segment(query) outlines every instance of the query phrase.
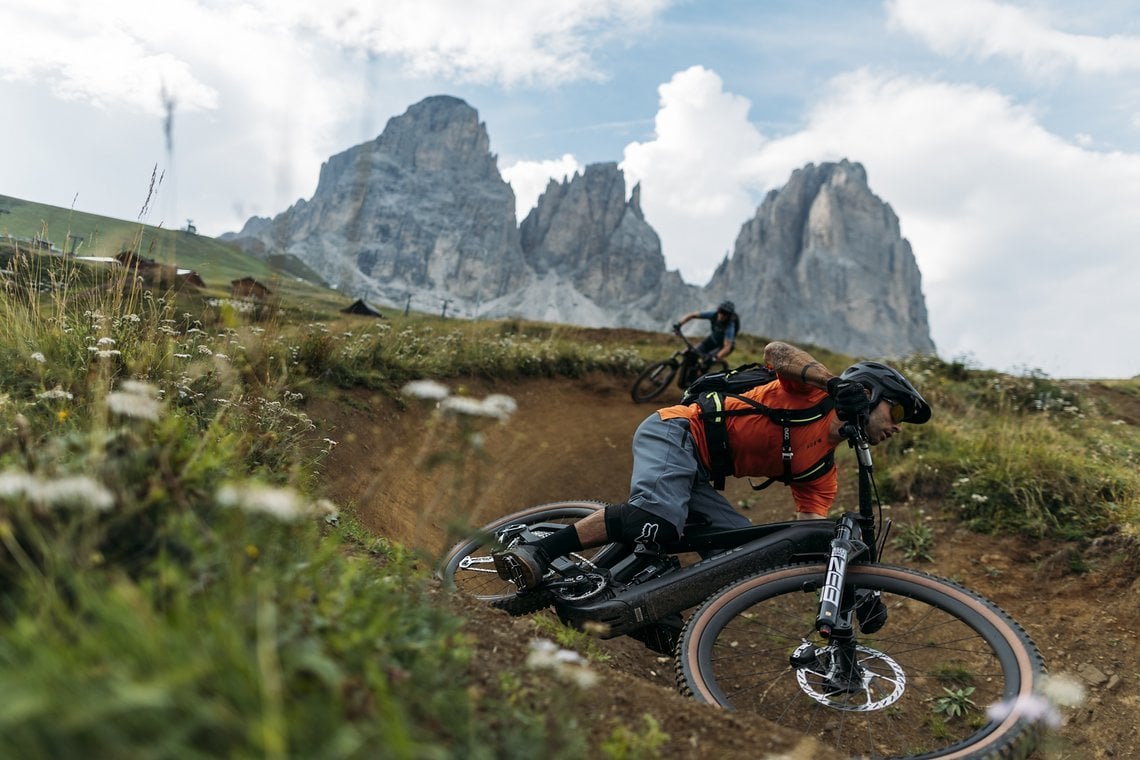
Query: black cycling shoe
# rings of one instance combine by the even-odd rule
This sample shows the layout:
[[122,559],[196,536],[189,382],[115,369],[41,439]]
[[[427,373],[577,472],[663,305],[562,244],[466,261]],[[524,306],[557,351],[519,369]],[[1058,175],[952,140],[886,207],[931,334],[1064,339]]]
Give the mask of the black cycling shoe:
[[495,568],[500,578],[515,584],[520,591],[529,591],[539,586],[550,563],[543,550],[533,545],[519,544],[505,551],[492,553]]
[[878,593],[860,589],[856,593],[856,601],[855,612],[862,634],[873,634],[879,631],[887,622],[888,610],[881,600]]

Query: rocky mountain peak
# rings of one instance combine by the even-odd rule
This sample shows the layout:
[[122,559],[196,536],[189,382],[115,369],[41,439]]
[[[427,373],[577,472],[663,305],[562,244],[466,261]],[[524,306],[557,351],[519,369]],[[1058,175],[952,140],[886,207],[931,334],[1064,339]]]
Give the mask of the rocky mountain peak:
[[239,234],[222,236],[259,255],[291,253],[347,293],[383,305],[433,310],[443,304],[450,315],[499,317],[514,316],[589,326],[665,329],[681,314],[732,298],[741,312],[744,332],[820,345],[849,353],[884,356],[933,351],[917,265],[892,209],[869,190],[865,168],[850,161],[808,165],[793,172],[786,186],[768,193],[752,218],[743,224],[734,249],[703,288],[684,283],[676,271],[667,270],[659,238],[641,209],[639,184],[627,195],[624,175],[616,162],[595,163],[562,182],[551,180],[534,208],[516,225],[514,191],[500,176],[486,129],[471,106],[455,97],[434,95],[391,118],[378,138],[331,157],[322,167],[316,192],[272,219],[252,218]]
[[844,160],[836,163],[810,164],[793,172],[785,187],[769,192],[753,217],[741,227],[732,257],[719,266],[706,288],[712,294],[734,299],[749,330],[838,349],[855,354],[899,356],[915,352],[934,353],[919,272],[910,244],[901,236],[898,219],[890,207],[870,191],[864,166]]
[[484,178],[501,179],[497,169],[495,156],[489,152],[490,140],[484,124],[479,122],[477,111],[461,99],[450,96],[440,95],[427,98],[408,108],[404,114],[391,118],[376,142],[376,150],[410,171],[427,172],[463,170]]
[[627,201],[624,175],[615,161],[588,165],[584,171],[561,183],[551,182],[520,226],[520,240],[526,261],[540,275],[553,272],[571,282],[577,291],[597,303],[621,309],[632,293],[635,298],[659,288],[666,270],[658,235],[645,220],[640,208],[638,187]]

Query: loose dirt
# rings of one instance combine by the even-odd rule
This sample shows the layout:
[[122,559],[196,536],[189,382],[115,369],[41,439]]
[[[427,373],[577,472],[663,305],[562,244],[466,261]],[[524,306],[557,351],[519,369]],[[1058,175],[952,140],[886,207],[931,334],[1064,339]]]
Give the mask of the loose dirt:
[[[405,409],[388,399],[360,392],[311,401],[307,411],[336,446],[327,462],[327,494],[349,509],[374,534],[422,551],[426,563],[439,556],[462,530],[526,506],[565,499],[625,500],[631,463],[630,440],[635,428],[656,406],[632,404],[626,379],[597,375],[575,380],[529,380],[507,383],[471,382],[466,388],[451,383],[452,391],[478,399],[492,393],[513,397],[519,408],[504,425],[489,419],[473,423],[480,447],[459,444],[472,429],[432,414],[431,405],[412,400]],[[921,520],[934,532],[932,563],[907,563],[900,554],[887,559],[957,581],[996,602],[1022,624],[1042,650],[1051,674],[1068,674],[1084,686],[1086,699],[1077,707],[1062,709],[1063,725],[1049,733],[1034,758],[1140,758],[1140,738],[1134,728],[1140,700],[1140,654],[1136,624],[1140,617],[1140,556],[1134,543],[1116,535],[1079,545],[972,533],[949,517],[950,504],[916,501],[887,507],[897,525]],[[749,717],[692,702],[676,693],[672,663],[627,638],[599,641],[610,659],[598,667],[603,681],[573,708],[579,725],[597,741],[611,733],[618,717],[636,728],[645,714],[652,715],[670,739],[661,756],[687,758],[822,757],[814,740]],[[474,678],[497,684],[502,662],[525,658],[526,642],[540,634],[531,621],[439,593],[466,617],[479,654],[473,667]],[[726,496],[750,504],[742,511],[755,522],[791,518],[793,506],[785,488],[773,487],[756,496],[745,481],[730,484]],[[1135,399],[1095,386],[1089,389],[1111,404],[1123,424],[1140,425],[1140,406]],[[852,504],[853,465],[840,450],[841,492],[837,505]]]

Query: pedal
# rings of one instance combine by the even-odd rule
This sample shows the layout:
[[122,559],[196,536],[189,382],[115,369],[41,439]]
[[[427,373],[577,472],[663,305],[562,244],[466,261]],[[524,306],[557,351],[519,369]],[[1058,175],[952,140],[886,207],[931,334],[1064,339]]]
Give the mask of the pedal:
[[494,554],[492,557],[495,569],[500,578],[514,584],[518,590],[526,590],[525,576],[523,566],[513,557],[508,554]]

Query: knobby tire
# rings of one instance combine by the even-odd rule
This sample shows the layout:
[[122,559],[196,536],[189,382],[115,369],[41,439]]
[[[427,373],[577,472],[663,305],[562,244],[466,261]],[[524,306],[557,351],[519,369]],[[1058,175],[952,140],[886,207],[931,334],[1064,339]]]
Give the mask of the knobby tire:
[[[1032,700],[1046,672],[1040,652],[1020,626],[991,602],[954,583],[908,569],[882,565],[853,565],[848,568],[848,585],[878,591],[890,614],[884,627],[873,635],[856,634],[861,677],[839,688],[827,676],[829,662],[827,642],[814,632],[819,594],[827,567],[821,564],[785,566],[733,583],[704,603],[691,618],[682,635],[677,656],[677,678],[681,691],[703,702],[752,713],[814,737],[846,758],[1025,758],[1037,744],[1038,724],[1019,708]],[[822,653],[812,665],[793,669],[790,656],[804,650]],[[957,702],[962,714],[949,715],[945,708]]]
[[672,360],[662,360],[646,368],[638,377],[631,390],[631,398],[636,403],[642,403],[650,401],[656,398],[669,386],[679,369],[677,363]]

